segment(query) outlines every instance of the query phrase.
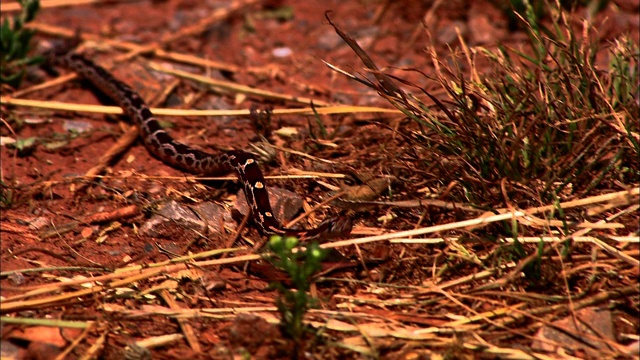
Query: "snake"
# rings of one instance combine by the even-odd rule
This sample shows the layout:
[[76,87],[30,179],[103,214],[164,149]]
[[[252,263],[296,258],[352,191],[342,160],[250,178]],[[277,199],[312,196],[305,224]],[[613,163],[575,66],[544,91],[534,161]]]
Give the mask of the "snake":
[[116,78],[107,70],[81,54],[70,50],[67,46],[54,47],[43,55],[46,65],[63,67],[75,72],[82,78],[87,80],[97,89],[121,107],[124,113],[136,126],[145,148],[154,156],[170,166],[198,176],[218,176],[234,172],[242,186],[248,204],[250,208],[253,221],[262,235],[294,236],[302,240],[310,240],[317,239],[324,240],[349,234],[352,228],[352,222],[349,217],[341,216],[326,219],[315,228],[305,229],[286,228],[275,218],[270,201],[264,174],[255,156],[244,150],[231,150],[213,154],[195,148],[174,139],[164,130],[141,96],[128,85]]

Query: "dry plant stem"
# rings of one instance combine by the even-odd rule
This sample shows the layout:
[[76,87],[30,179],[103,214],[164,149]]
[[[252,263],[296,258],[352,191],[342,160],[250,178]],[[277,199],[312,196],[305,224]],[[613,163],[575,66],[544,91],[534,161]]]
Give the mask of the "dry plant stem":
[[302,214],[288,223],[287,222],[286,227],[290,227],[296,224],[302,220],[318,210],[324,206],[339,198],[340,197],[345,194],[346,191],[343,190],[326,199],[320,203],[316,205],[308,211]]
[[[496,274],[496,270],[485,270],[477,273],[469,275],[443,283],[439,284],[429,284],[428,289],[419,291],[417,295],[432,293],[439,293],[445,289],[451,288],[457,286],[474,281],[479,280],[486,279]],[[512,265],[505,265],[504,268],[508,268],[513,267]]]
[[[208,69],[216,69],[229,72],[237,72],[242,69],[235,65],[206,59],[187,54],[166,51],[161,49],[154,49],[153,54],[159,58],[179,62],[192,65],[196,65]],[[103,38],[99,36],[88,34],[81,34],[81,38],[86,41],[89,40],[105,44],[117,49],[134,51],[143,48],[143,46],[128,42]],[[27,24],[28,28],[36,30],[41,33],[68,38],[74,38],[76,33],[66,28],[53,26],[36,22]],[[264,70],[256,69],[249,69],[249,72],[258,73],[264,72]]]
[[[242,307],[236,306],[231,308],[209,308],[189,309],[171,310],[166,308],[160,309],[157,307],[151,311],[132,309],[109,309],[110,312],[126,316],[135,317],[140,317],[143,315],[159,315],[173,317],[189,318],[200,317],[210,317],[230,319],[241,313],[249,313],[272,312],[277,311],[277,307],[273,306],[266,307]],[[277,323],[280,321],[274,318],[272,322]],[[229,314],[227,316],[223,314]]]
[[[595,295],[581,300],[573,301],[573,311],[575,311],[583,308],[597,305],[607,301],[639,294],[640,290],[635,286],[632,285],[612,291],[599,293]],[[511,314],[501,323],[504,325],[520,322],[526,317],[539,316],[551,313],[555,313],[569,310],[568,304],[560,304],[530,309],[526,311],[516,311],[516,313]]]
[[93,327],[95,323],[96,322],[90,321],[87,324],[87,326],[82,333],[82,334],[73,340],[73,342],[62,352],[54,359],[57,360],[63,360],[67,358],[67,357],[80,342],[85,339],[91,330],[93,330]]
[[[0,117],[0,123],[9,130],[14,139],[17,139],[18,137],[13,128],[3,117]],[[12,168],[16,168],[17,164],[18,152],[19,152],[17,147],[11,152],[13,153],[12,158]],[[0,168],[0,179],[5,179],[4,168]],[[0,226],[2,225],[1,223]]]
[[[67,286],[69,284],[61,284],[47,285],[41,290],[37,290],[8,299],[0,303],[0,312],[18,311],[22,309],[27,309],[38,306],[53,306],[61,301],[84,296],[145,279],[162,274],[167,274],[186,269],[186,265],[178,264],[136,271],[131,271],[99,277],[100,281],[108,279],[122,279],[103,286],[96,286],[92,288],[34,300],[17,300],[27,297],[36,295]],[[539,207],[513,213],[496,215],[489,217],[482,217],[470,220],[420,229],[400,232],[352,240],[332,242],[320,245],[324,248],[333,248],[377,241],[385,241],[391,239],[467,227],[468,226],[506,220],[516,217],[521,217],[528,213],[536,213],[556,209],[555,205],[550,207]],[[640,188],[604,195],[596,196],[567,203],[561,203],[560,207],[565,208],[610,201],[623,197],[637,197],[640,192]],[[202,267],[235,263],[240,263],[262,259],[261,255],[246,255],[228,259],[220,259],[197,262],[193,264]],[[585,229],[572,235],[581,236],[590,229]],[[78,284],[92,282],[85,280],[74,282]],[[486,288],[480,288],[475,290],[486,290]],[[511,275],[517,272],[512,270]],[[523,265],[524,259],[519,265]],[[97,277],[92,281],[98,281]]]
[[262,98],[269,99],[288,101],[304,104],[308,104],[312,102],[318,106],[327,106],[330,104],[321,100],[282,94],[273,92],[250,87],[248,86],[226,81],[216,80],[209,77],[198,75],[183,71],[167,68],[154,63],[150,63],[149,67],[154,70],[209,85],[238,93],[255,96]]
[[[250,212],[247,212],[240,223],[235,230],[235,235],[225,244],[225,248],[232,248],[235,243],[242,238],[242,232],[246,226],[251,216]],[[221,267],[215,267],[213,272],[219,272],[220,268]],[[223,253],[220,258],[226,258],[226,257],[228,253]],[[255,250],[256,246],[254,246]]]
[[[96,175],[95,178],[104,179],[125,179],[136,175],[138,178],[156,180],[171,180],[192,183],[199,180],[230,181],[234,181],[238,178],[234,176],[203,177],[201,176],[166,176],[138,175],[137,174],[124,176],[118,175]],[[296,171],[292,174],[286,175],[279,175],[265,176],[265,179],[270,180],[312,179],[322,178],[343,179],[347,177],[345,174],[335,173],[309,172],[307,171]],[[48,189],[56,185],[65,185],[69,183],[73,183],[84,177],[83,175],[70,177],[57,181],[46,181],[33,184],[33,186],[37,186],[37,190]],[[384,205],[387,203],[381,203],[378,203]],[[400,206],[405,206],[401,204]]]
[[[447,241],[454,242],[459,241],[460,237],[447,237],[446,239],[441,237],[437,237],[433,238],[425,238],[413,239],[414,238],[401,239],[403,238],[390,240],[390,243],[419,244],[429,244],[442,243]],[[517,241],[524,243],[555,242],[560,242],[565,241],[562,237],[554,236],[517,236]],[[621,243],[640,243],[640,236],[612,236],[606,238]],[[572,239],[576,242],[591,242],[596,243],[597,237],[591,236],[573,236]],[[495,239],[499,242],[506,243],[513,243],[515,238],[511,237],[509,238],[501,238]]]
[[[513,311],[519,314],[523,314],[540,324],[540,326],[543,324],[547,326],[554,326],[550,321],[531,315],[529,310],[520,310],[527,303],[519,303],[517,305],[490,311],[477,316],[451,322],[442,325],[442,327],[456,328],[462,325],[464,325],[480,320],[485,320],[489,317],[493,318],[497,315],[501,317],[509,316]],[[497,320],[494,322],[488,322],[500,328],[506,328],[505,322]],[[513,333],[533,340],[536,338],[527,334],[523,334],[519,332],[515,332]],[[552,341],[546,341],[555,346],[561,346],[562,344]],[[569,334],[573,331],[564,330]],[[575,337],[579,338],[578,333]],[[600,338],[595,340],[601,340]],[[463,296],[468,298],[468,296]]]
[[[188,323],[186,319],[177,318],[177,320],[181,329],[191,348],[191,349],[197,353],[201,353],[202,350],[196,336],[192,326]],[[172,310],[180,310],[181,308],[175,301],[167,289],[159,289],[159,294],[169,306]]]
[[[57,291],[61,288],[78,285],[110,281],[116,279],[120,279],[124,277],[139,273],[145,269],[147,270],[178,264],[182,262],[191,261],[196,259],[209,257],[235,251],[246,250],[243,248],[237,248],[233,249],[218,249],[192,255],[179,257],[159,263],[151,264],[144,266],[138,265],[117,269],[111,274],[94,277],[90,279],[77,279],[62,283],[55,283],[51,284],[27,287],[22,287],[26,292],[22,294],[5,299],[5,302],[15,301],[29,297],[40,295],[51,292]],[[180,271],[181,269],[175,270]]]
[[24,237],[33,240],[37,240],[40,238],[37,236],[32,234],[32,230],[25,226],[21,226],[16,224],[12,224],[4,221],[0,223],[0,233],[5,232],[19,234]]
[[103,173],[108,166],[112,163],[115,158],[120,156],[123,153],[138,139],[139,135],[138,129],[135,126],[131,126],[118,140],[98,161],[98,163],[91,168],[85,173],[85,177],[89,180],[78,187],[77,192],[81,192],[95,180],[95,176]]
[[[37,252],[45,254],[53,258],[59,259],[60,260],[66,263],[70,262],[69,261],[66,257],[71,255],[69,255],[65,253],[56,253],[56,252],[45,249],[35,246],[30,246],[32,247],[25,248],[20,250],[13,253],[12,256],[16,257],[26,253],[33,252]],[[89,266],[85,266],[87,267],[91,267],[90,264]]]
[[95,342],[80,359],[83,360],[88,360],[97,358],[98,353],[104,346],[107,334],[109,333],[109,330],[106,330],[102,332],[100,336]]
[[[53,101],[30,100],[14,98],[7,96],[0,96],[0,104],[44,109],[95,113],[119,115],[123,114],[122,108],[114,106],[92,105],[75,104]],[[221,116],[250,116],[250,110],[192,110],[161,108],[150,108],[154,115],[165,116],[196,116],[200,117]],[[398,113],[398,110],[385,108],[353,106],[332,106],[316,108],[315,112],[319,114],[371,113]],[[310,108],[282,109],[276,109],[272,111],[273,115],[314,115],[314,109]]]
[[[469,220],[441,225],[432,226],[415,230],[410,230],[356,239],[340,241],[323,244],[322,248],[331,248],[394,239],[426,234],[441,231],[470,227],[484,226],[488,223],[507,220],[514,218],[520,218],[529,214],[532,214],[555,210],[557,208],[554,204],[548,206],[536,207],[510,213],[503,213],[498,215],[484,216]],[[565,202],[559,204],[560,208],[564,209],[593,204],[601,202],[616,201],[622,198],[637,198],[640,193],[640,187],[608,194],[595,196],[573,201]],[[577,233],[573,235],[582,236]]]
[[[640,187],[636,187],[626,190],[594,196],[560,203],[560,208],[565,209],[611,201],[617,204],[626,204],[638,200],[637,198],[640,194]],[[547,205],[545,206],[529,208],[526,210],[527,214],[532,214],[541,213],[549,211],[553,211],[556,209],[556,205]],[[500,213],[506,212],[509,210],[503,209],[496,210]]]
[[382,4],[379,5],[374,14],[372,18],[372,22],[377,25],[379,25],[381,21],[381,20],[387,12],[387,11],[390,7],[390,6],[393,1],[391,0],[384,0]]
[[171,52],[168,52],[161,49],[157,49],[154,51],[154,55],[160,58],[186,64],[197,65],[207,69],[216,69],[227,72],[235,73],[239,72],[242,68],[238,66],[231,64],[223,63],[207,59],[202,58],[187,54]]
[[604,250],[609,254],[628,264],[637,268],[640,267],[640,260],[634,258],[630,256],[607,244],[600,239],[594,238],[592,242]]
[[269,147],[280,151],[297,155],[306,158],[310,159],[314,161],[321,162],[329,164],[335,164],[335,162],[321,158],[316,157],[306,153],[288,148],[282,147],[277,145],[269,144],[265,144]]
[[[457,345],[463,348],[488,355],[492,357],[509,359],[526,360],[555,360],[559,358],[556,356],[552,357],[542,353],[534,352],[529,350],[525,351],[511,348],[503,348],[492,345],[474,333],[474,337],[480,341],[478,343],[466,342]],[[578,360],[578,358],[572,357],[566,354],[562,354],[562,359],[571,360]]]
[[78,74],[72,73],[71,74],[67,74],[45,82],[14,92],[11,96],[14,98],[19,98],[29,93],[45,89],[63,84],[78,78]]
[[78,221],[74,221],[51,228],[52,227],[47,228],[40,232],[38,239],[46,239],[54,236],[58,236],[65,233],[76,230],[81,224],[91,224],[128,218],[140,214],[140,208],[136,205],[131,205],[108,212],[102,212],[87,216]]
[[167,345],[183,339],[184,335],[175,333],[177,334],[170,334],[157,336],[148,338],[135,342],[135,345],[145,348],[150,348]]
[[425,14],[420,25],[416,26],[416,28],[412,34],[405,47],[406,51],[409,49],[413,49],[414,45],[417,40],[420,33],[426,31],[428,34],[428,30],[432,24],[434,24],[435,13],[440,6],[444,0],[435,0]]
[[[40,6],[42,9],[59,7],[70,6],[75,6],[91,4],[103,2],[108,2],[103,0],[40,0]],[[16,12],[22,9],[22,6],[18,2],[13,1],[9,2],[3,2],[0,11],[2,13]]]
[[[539,257],[542,257],[546,255],[552,250],[556,250],[559,245],[564,243],[564,241],[571,240],[573,236],[583,236],[593,230],[588,228],[577,231],[573,234],[565,236],[562,242],[558,242],[545,247],[542,251],[542,254],[535,252],[520,261],[516,267],[508,274],[502,278],[492,283],[481,286],[477,289],[478,291],[494,289],[499,287],[503,287],[518,277],[523,268]],[[610,221],[627,212],[620,212],[607,218],[606,221]],[[605,222],[602,220],[597,223]],[[615,250],[614,254],[618,252]],[[608,248],[602,248],[606,250]]]
[[379,70],[379,69],[374,62],[369,56],[359,45],[356,40],[332,22],[326,11],[325,17],[331,26],[333,26],[336,32],[352,49],[376,78],[381,86],[378,90],[381,95],[385,94],[392,97],[405,95],[391,78]]
[[[169,274],[188,269],[187,265],[183,264],[176,264],[156,268],[130,271],[112,274],[95,278],[91,280],[84,279],[79,281],[72,281],[68,283],[46,285],[41,289],[37,289],[26,294],[15,296],[0,303],[0,313],[3,313],[36,307],[50,307],[62,301],[84,296],[98,293],[105,290],[115,288],[163,274]],[[77,284],[91,283],[95,281],[102,281],[105,279],[121,279],[112,282],[106,285],[97,285],[90,288],[45,298],[30,300],[18,300],[28,297],[37,295],[68,286],[70,283]],[[262,259],[262,255],[246,255],[227,259],[223,259],[198,262],[193,263],[193,266],[209,267],[209,266],[239,263],[243,263],[247,261],[253,261]]]
[[488,311],[483,313],[479,313],[471,308],[465,305],[455,297],[460,296],[460,294],[450,294],[446,292],[441,292],[441,294],[458,306],[464,309],[468,313],[474,314],[474,316],[466,316],[462,319],[449,322],[442,326],[454,329],[466,325],[471,325],[471,324],[479,321],[483,321],[494,326],[508,331],[513,334],[527,338],[533,339],[533,337],[522,331],[516,331],[509,329],[503,325],[492,319],[504,316],[516,310],[520,307],[522,307],[526,304],[517,304],[513,306],[509,306]]
[[97,262],[92,260],[88,257],[84,256],[84,254],[80,252],[73,247],[65,240],[61,238],[59,239],[62,243],[67,249],[67,253],[73,254],[74,261],[76,259],[83,259],[85,262],[85,264],[89,264],[88,266],[81,263],[83,262],[79,261],[75,261],[71,264],[78,266],[83,265],[88,267],[92,266],[99,267],[104,267],[103,265]]
[[[98,268],[92,267],[68,266],[57,266],[55,267],[46,267],[27,269],[20,269],[8,271],[0,272],[0,278],[4,278],[13,274],[26,273],[36,273],[58,271],[107,271],[107,269]],[[27,289],[24,286],[14,287],[6,285],[1,288],[5,290],[16,291],[24,291]]]
[[131,217],[140,214],[140,208],[136,205],[130,205],[125,207],[121,208],[108,212],[103,212],[90,215],[83,218],[82,222],[89,224],[97,223],[101,222],[112,221]]
[[210,16],[200,20],[195,24],[184,28],[174,33],[169,32],[169,33],[162,37],[159,43],[154,43],[136,48],[129,53],[124,55],[117,60],[126,60],[143,53],[152,52],[163,45],[176,42],[179,39],[188,36],[194,36],[207,30],[211,24],[218,22],[227,18],[229,15],[246,7],[254,4],[258,2],[258,0],[248,0],[244,1],[235,1],[227,7],[215,10]]

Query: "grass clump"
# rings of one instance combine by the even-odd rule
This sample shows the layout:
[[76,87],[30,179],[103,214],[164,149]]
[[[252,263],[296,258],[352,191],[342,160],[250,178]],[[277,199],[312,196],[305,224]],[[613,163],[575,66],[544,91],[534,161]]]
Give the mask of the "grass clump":
[[[425,121],[431,129],[452,140],[438,146],[445,154],[460,156],[480,178],[492,181],[504,179],[533,186],[545,201],[552,200],[565,190],[582,195],[601,185],[611,188],[611,182],[617,180],[629,186],[638,179],[639,171],[636,160],[638,156],[638,102],[638,85],[637,81],[638,49],[636,44],[624,39],[611,49],[611,61],[607,71],[600,71],[595,64],[599,49],[598,42],[587,34],[580,40],[573,31],[563,32],[558,25],[561,20],[568,30],[569,26],[559,10],[555,25],[551,30],[539,24],[531,11],[527,20],[530,48],[528,52],[501,47],[495,52],[484,49],[483,53],[493,64],[493,75],[468,84],[459,75],[457,83],[441,82],[453,100],[454,108],[443,122]],[[427,112],[425,117],[433,119],[433,115]]]
[[[568,199],[578,199],[608,192],[631,189],[640,185],[640,126],[638,121],[640,110],[639,53],[637,44],[625,35],[604,45],[589,20],[583,20],[582,24],[569,20],[561,4],[549,5],[542,21],[528,2],[522,2],[527,6],[524,15],[516,15],[525,29],[527,40],[515,47],[500,45],[490,48],[469,48],[461,38],[459,50],[446,57],[440,57],[433,44],[426,49],[436,70],[428,73],[415,69],[407,69],[425,77],[436,89],[430,90],[380,69],[353,38],[334,25],[336,31],[363,61],[369,77],[352,75],[329,64],[336,71],[375,90],[409,119],[395,128],[410,143],[401,157],[412,160],[410,169],[402,174],[406,184],[419,183],[424,187],[444,189],[440,198],[496,212],[508,209],[524,209],[546,204],[557,204]],[[559,208],[534,224],[526,225],[515,220],[483,229],[482,239],[513,238],[512,245],[498,246],[484,259],[492,266],[509,262],[517,262],[531,284],[543,287],[547,285],[540,276],[541,262],[551,248],[540,241],[536,250],[518,240],[527,236],[557,234],[562,238],[571,234],[576,223],[591,221],[584,214]],[[572,253],[572,243],[566,240],[560,253],[564,257]]]
[[18,87],[24,75],[27,66],[40,62],[43,59],[39,56],[29,57],[28,53],[30,49],[30,42],[34,32],[23,26],[34,19],[40,7],[39,0],[18,0],[22,8],[21,12],[11,19],[6,17],[0,28],[0,83],[7,84],[15,88]]
[[[393,79],[368,65],[378,81],[359,80],[376,90],[396,107],[421,126],[417,133],[403,128],[423,150],[422,165],[440,179],[458,179],[463,187],[462,200],[477,204],[502,202],[506,194],[510,199],[523,198],[521,193],[535,194],[536,200],[546,202],[568,195],[584,196],[595,189],[630,188],[639,181],[640,171],[637,160],[640,155],[638,122],[640,87],[638,79],[638,45],[626,37],[619,38],[606,50],[602,48],[596,33],[586,20],[581,33],[572,28],[561,7],[549,6],[550,21],[542,22],[527,1],[526,17],[519,17],[525,26],[529,41],[520,49],[499,46],[494,50],[483,48],[468,49],[463,42],[461,48],[466,64],[456,58],[448,62],[440,60],[433,46],[428,49],[436,69],[436,76],[423,75],[439,84],[447,95],[447,99],[437,98],[420,87],[397,78]],[[492,71],[482,78],[476,73],[475,64],[480,60],[490,62]],[[400,81],[419,90],[423,94],[416,96],[399,89],[392,81]],[[507,182],[501,192],[496,192],[496,183]],[[470,75],[463,75],[463,67],[471,68]],[[608,62],[601,60],[608,51]],[[432,101],[436,106],[427,106],[427,100]]]
[[[522,23],[519,20],[519,16],[525,16],[527,12],[533,11],[533,14],[539,19],[548,16],[548,0],[494,0],[495,5],[503,10],[509,20],[510,27],[513,29],[519,28]],[[571,9],[580,6],[585,6],[589,17],[592,17],[605,8],[610,0],[558,0],[555,2],[565,9]]]

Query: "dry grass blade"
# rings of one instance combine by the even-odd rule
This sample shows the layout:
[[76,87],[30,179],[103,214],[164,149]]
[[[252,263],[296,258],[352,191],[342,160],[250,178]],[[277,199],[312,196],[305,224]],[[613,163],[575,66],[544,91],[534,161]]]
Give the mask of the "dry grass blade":
[[[40,0],[40,7],[44,9],[48,8],[52,8],[68,6],[75,6],[93,4],[99,3],[106,2],[105,0]],[[3,2],[2,7],[0,10],[1,13],[7,13],[19,11],[22,8],[19,2],[10,1],[8,2]]]
[[381,88],[385,94],[391,97],[401,96],[404,94],[391,78],[379,70],[379,69],[371,58],[358,44],[355,39],[346,33],[339,27],[332,22],[329,16],[329,11],[324,14],[329,23],[335,30],[338,35],[351,47],[358,57],[362,60],[365,65],[373,74],[379,82]]
[[154,70],[168,74],[177,76],[204,84],[208,85],[214,88],[222,89],[234,92],[265,99],[289,101],[304,104],[308,104],[313,103],[319,106],[328,106],[329,103],[320,100],[277,93],[259,89],[226,81],[216,80],[211,78],[190,73],[184,71],[176,70],[160,66],[154,63],[150,63],[149,67]]
[[[121,115],[123,113],[121,108],[113,106],[74,104],[52,101],[47,101],[20,99],[2,96],[0,98],[0,104],[55,110]],[[182,109],[152,108],[151,110],[155,115],[164,116],[196,116],[200,117],[219,116],[246,116],[250,115],[250,110],[200,110]],[[322,114],[366,113],[393,113],[397,114],[398,110],[375,107],[345,106],[330,106],[315,109],[315,113]],[[298,109],[277,109],[273,110],[273,115],[309,115],[314,114],[314,109],[310,108],[302,108]]]
[[[178,322],[183,332],[184,336],[187,340],[192,350],[198,353],[202,351],[202,349],[192,326],[184,319],[178,319]],[[172,309],[181,309],[180,305],[176,303],[176,302],[172,295],[165,289],[160,289],[160,295],[169,306]]]
[[[353,245],[379,241],[395,239],[427,234],[437,232],[485,225],[490,223],[513,219],[517,219],[532,214],[540,213],[554,210],[557,208],[565,209],[602,202],[608,202],[616,199],[629,197],[636,198],[640,195],[640,188],[633,188],[633,189],[610,194],[596,196],[574,201],[559,204],[540,207],[536,207],[513,212],[507,212],[497,215],[483,216],[473,219],[448,224],[438,225],[414,230],[410,230],[375,236],[368,237],[323,244],[323,247],[335,247]],[[582,236],[583,234],[576,234],[576,236]]]
[[88,336],[95,326],[95,322],[89,322],[87,327],[84,329],[83,333],[72,341],[67,348],[58,355],[55,359],[56,360],[61,360],[66,359],[69,354],[83,341],[85,340],[87,336]]
[[234,1],[226,7],[222,7],[215,10],[208,16],[199,20],[194,24],[183,28],[176,32],[169,32],[162,37],[159,42],[135,48],[130,52],[120,57],[119,60],[129,59],[140,54],[152,52],[162,46],[176,41],[184,37],[197,35],[207,30],[212,24],[223,20],[232,14],[246,7],[254,4],[258,2],[258,0],[247,0],[243,1]]

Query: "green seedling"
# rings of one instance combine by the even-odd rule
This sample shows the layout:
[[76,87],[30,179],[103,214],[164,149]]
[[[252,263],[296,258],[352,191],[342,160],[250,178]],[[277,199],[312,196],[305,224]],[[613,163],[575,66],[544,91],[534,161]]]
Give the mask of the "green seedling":
[[2,84],[7,84],[13,87],[18,87],[25,73],[25,67],[38,63],[42,61],[42,57],[38,56],[27,56],[31,47],[30,42],[35,31],[25,28],[26,24],[34,19],[39,9],[40,5],[39,0],[18,0],[22,7],[21,12],[12,18],[6,17],[0,28],[0,80]]
[[321,263],[327,255],[327,251],[321,248],[317,242],[306,244],[306,249],[298,248],[299,240],[294,237],[287,237],[273,236],[269,242],[269,249],[274,253],[268,259],[273,265],[287,274],[291,283],[291,290],[280,283],[272,283],[272,287],[276,289],[280,296],[276,299],[276,304],[281,317],[281,325],[284,333],[298,344],[307,330],[303,320],[308,310],[317,306],[317,300],[307,294],[310,288],[312,277],[321,267]]

